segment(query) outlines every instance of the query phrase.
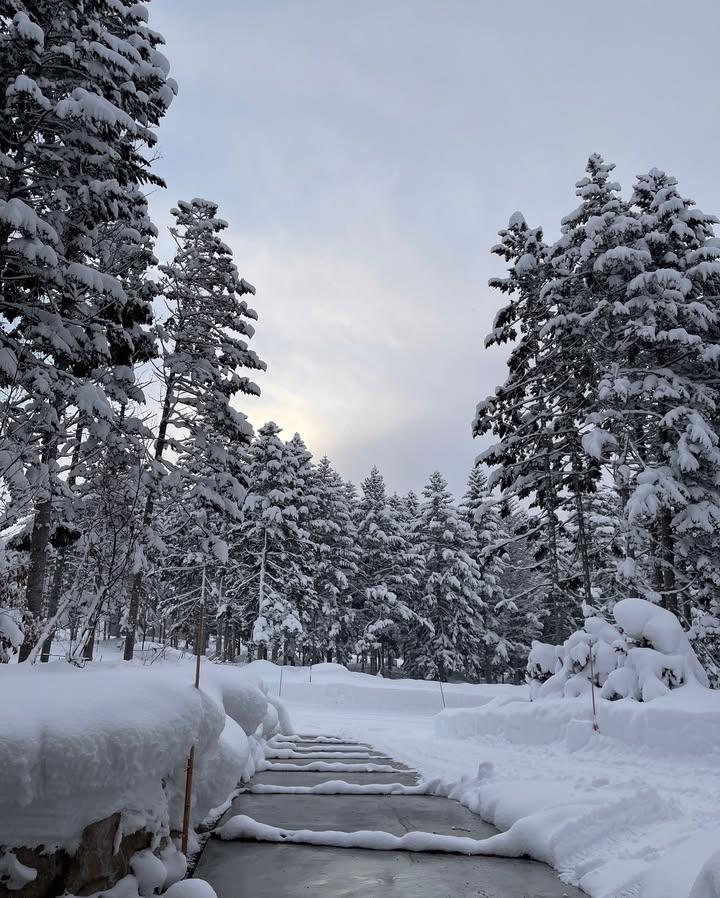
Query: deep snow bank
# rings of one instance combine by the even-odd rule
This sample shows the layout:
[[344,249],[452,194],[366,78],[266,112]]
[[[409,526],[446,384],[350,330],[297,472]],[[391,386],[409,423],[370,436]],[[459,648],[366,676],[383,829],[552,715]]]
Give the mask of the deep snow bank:
[[[458,784],[452,795],[506,832],[508,847],[554,865],[566,878],[596,898],[720,898],[720,862],[717,815],[701,809],[720,788],[717,772],[720,756],[720,693],[689,683],[649,702],[597,699],[598,734],[592,731],[590,695],[573,698],[546,698],[536,701],[496,699],[481,708],[444,711],[434,719],[434,734],[444,740],[467,740],[481,763],[481,779]],[[511,771],[501,770],[496,758],[524,752],[528,763]],[[534,768],[540,764],[544,771],[540,777]]]
[[[635,746],[671,756],[699,755],[714,751],[720,746],[720,693],[697,686],[688,685],[648,703],[642,703],[629,700],[611,701],[596,697],[597,717],[600,733],[626,745]],[[435,731],[438,736],[457,739],[499,737],[520,745],[540,745],[550,743],[564,743],[571,751],[583,745],[592,735],[591,722],[592,708],[590,695],[573,698],[549,698],[532,702],[521,696],[495,698],[481,708],[448,710],[435,717]]]
[[446,707],[455,708],[482,706],[497,696],[512,695],[527,696],[527,687],[489,684],[441,683],[434,681],[406,679],[390,679],[352,671],[341,665],[333,663],[322,663],[307,667],[283,666],[281,686],[281,667],[269,661],[254,661],[242,669],[262,679],[269,686],[270,693],[292,703],[321,704],[325,707],[348,707],[365,710],[422,714],[434,714]]
[[265,755],[264,739],[292,725],[277,699],[268,700],[260,680],[239,667],[202,663],[200,691],[193,688],[194,664],[187,660],[147,666],[119,662],[95,664],[79,669],[61,662],[48,665],[0,666],[0,689],[3,697],[0,737],[0,845],[8,849],[43,845],[49,852],[61,847],[71,853],[77,848],[84,827],[121,811],[122,832],[150,831],[157,846],[163,837],[181,828],[186,767],[191,746],[196,747],[191,820],[194,826],[225,800],[240,780],[249,778]]

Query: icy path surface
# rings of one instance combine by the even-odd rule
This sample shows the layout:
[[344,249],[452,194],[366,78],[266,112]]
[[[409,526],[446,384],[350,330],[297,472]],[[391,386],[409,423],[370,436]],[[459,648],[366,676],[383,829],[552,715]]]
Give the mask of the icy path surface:
[[487,781],[478,810],[503,831],[523,820],[529,832],[523,834],[532,855],[553,864],[564,879],[579,885],[594,898],[717,898],[720,894],[711,881],[707,887],[692,887],[706,858],[720,846],[720,770],[717,756],[670,757],[661,751],[624,745],[599,734],[589,743],[571,752],[563,741],[534,745],[513,743],[506,738],[487,736],[464,739],[441,738],[434,734],[434,708],[428,713],[373,712],[338,706],[323,708],[307,701],[290,703],[294,721],[301,731],[333,732],[349,739],[364,739],[378,750],[417,769],[423,777],[455,781],[476,775],[481,764]]
[[[398,782],[376,784],[377,774],[349,761],[344,772],[345,795],[323,790],[329,777],[300,765],[283,765],[283,771],[262,771],[253,781],[254,787],[236,798],[206,848],[194,874],[211,884],[219,898],[230,898],[246,892],[256,898],[288,898],[303,895],[321,898],[429,898],[451,895],[455,898],[581,898],[581,892],[561,882],[548,866],[528,860],[492,856],[492,845],[507,838],[458,803],[437,795],[438,783],[420,782],[418,772],[391,759]],[[298,755],[320,758],[327,747],[312,734],[307,741],[296,741]],[[348,755],[362,749],[347,739]],[[379,753],[365,749],[372,758]],[[268,783],[269,774],[277,778]]]

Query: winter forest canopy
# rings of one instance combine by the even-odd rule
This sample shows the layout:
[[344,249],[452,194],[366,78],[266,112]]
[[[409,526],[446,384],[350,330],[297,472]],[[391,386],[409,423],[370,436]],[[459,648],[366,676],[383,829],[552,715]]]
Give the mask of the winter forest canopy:
[[[257,316],[250,304],[256,288],[240,275],[217,200],[185,199],[173,208],[172,257],[161,261],[154,255],[158,232],[149,215],[148,191],[165,186],[153,167],[157,130],[178,89],[144,6],[127,0],[25,4],[12,0],[0,12],[2,111],[0,118],[0,389],[1,559],[0,660],[43,661],[63,654],[77,663],[93,658],[96,639],[123,637],[128,660],[138,639],[207,651],[218,660],[265,657],[292,663],[332,660],[387,672],[398,665],[412,677],[520,682],[533,642],[561,643],[591,615],[610,615],[617,600],[642,597],[678,615],[707,671],[718,684],[719,488],[720,241],[713,234],[714,216],[701,213],[670,176],[653,167],[624,192],[612,179],[613,166],[594,154],[576,188],[580,205],[563,219],[554,242],[516,212],[500,233],[496,290],[501,307],[485,345],[507,347],[507,380],[476,408],[474,434],[489,437],[462,496],[452,496],[440,471],[407,495],[391,493],[371,458],[359,488],[344,480],[325,456],[315,461],[302,439],[270,421],[254,431],[248,420],[267,363],[251,348]],[[205,646],[194,645],[200,603],[205,606]]]

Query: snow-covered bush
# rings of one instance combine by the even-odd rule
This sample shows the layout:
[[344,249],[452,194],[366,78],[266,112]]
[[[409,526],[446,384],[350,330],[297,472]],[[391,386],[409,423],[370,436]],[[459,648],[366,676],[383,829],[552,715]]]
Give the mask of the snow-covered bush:
[[16,653],[23,640],[23,634],[18,624],[10,611],[6,609],[0,608],[0,663],[8,663],[12,654]]
[[611,700],[626,698],[649,701],[692,681],[707,688],[708,678],[676,616],[669,611],[642,599],[621,600],[614,607],[615,626],[596,616],[587,617],[582,629],[570,635],[560,647],[535,641],[528,657],[527,677],[531,690],[531,698],[542,698],[550,696],[577,697],[590,690],[591,675],[601,697]]

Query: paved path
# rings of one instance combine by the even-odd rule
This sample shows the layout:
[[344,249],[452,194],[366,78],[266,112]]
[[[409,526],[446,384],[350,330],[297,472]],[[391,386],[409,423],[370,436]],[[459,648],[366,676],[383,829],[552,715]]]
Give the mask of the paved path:
[[[588,898],[579,890],[561,883],[554,871],[544,864],[529,860],[457,855],[351,849],[307,845],[226,841],[210,838],[193,875],[208,881],[221,898],[422,898]],[[220,822],[242,813],[262,823],[289,829],[332,830],[338,831],[377,830],[400,836],[415,831],[482,839],[493,835],[497,830],[455,801],[428,795],[351,795],[241,793]],[[403,769],[403,773],[264,771],[253,778],[252,785],[307,786],[338,779],[352,783],[402,783],[414,786],[420,779],[417,773],[365,746],[332,742],[297,741],[296,748],[308,757],[277,759],[277,763],[299,765],[320,761],[331,763],[363,763],[362,759],[329,758],[326,754],[338,751],[372,756],[368,761]]]

